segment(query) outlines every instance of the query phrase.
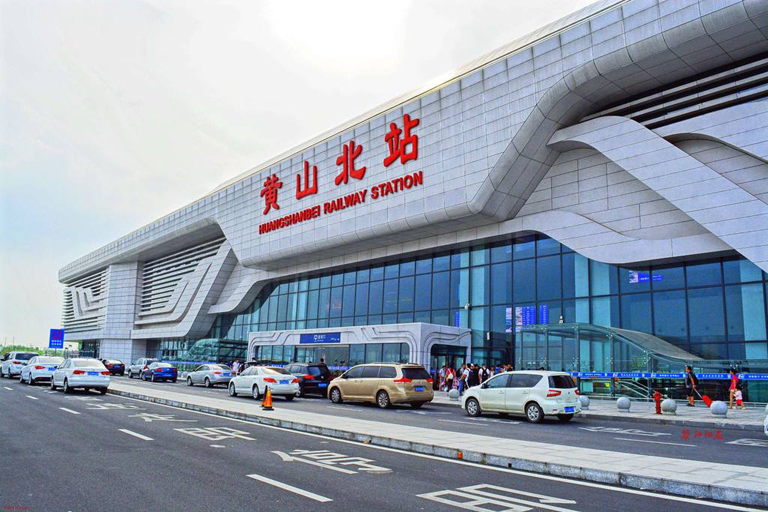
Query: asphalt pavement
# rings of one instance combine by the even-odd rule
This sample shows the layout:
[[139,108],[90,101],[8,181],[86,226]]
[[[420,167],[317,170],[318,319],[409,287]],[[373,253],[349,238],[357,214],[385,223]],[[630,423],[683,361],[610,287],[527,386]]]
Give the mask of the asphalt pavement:
[[[372,404],[354,403],[334,404],[320,397],[297,398],[289,403],[277,397],[273,399],[275,407],[374,421],[429,428],[447,433],[459,432],[538,442],[656,456],[763,467],[768,466],[768,439],[761,432],[711,429],[647,424],[625,421],[575,418],[565,425],[555,418],[549,418],[539,424],[528,423],[524,417],[503,417],[497,414],[487,413],[478,418],[469,417],[460,407],[428,404],[417,411],[406,405],[383,410]],[[169,382],[150,382],[117,377],[118,381],[150,389],[168,389],[177,392],[237,401],[254,401],[248,396],[229,397],[226,387],[206,388],[202,386],[189,387],[181,380],[174,384]]]
[[[70,395],[3,380],[0,384],[0,434],[3,440],[0,469],[0,506],[4,510],[56,511],[153,510],[217,511],[242,510],[293,511],[315,509],[359,511],[418,510],[441,511],[462,510],[523,512],[527,510],[584,511],[651,511],[752,510],[757,509],[662,495],[444,459],[302,433],[119,397],[78,391]],[[411,419],[414,415],[378,410]]]

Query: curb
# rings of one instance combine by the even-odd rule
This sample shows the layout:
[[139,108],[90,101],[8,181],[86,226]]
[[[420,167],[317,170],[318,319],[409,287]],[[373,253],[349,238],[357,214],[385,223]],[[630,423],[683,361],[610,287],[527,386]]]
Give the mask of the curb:
[[[578,418],[603,420],[610,421],[623,421],[653,425],[705,428],[714,428],[724,430],[734,430],[756,432],[763,432],[763,425],[739,424],[723,423],[716,420],[708,421],[686,419],[665,415],[659,418],[651,418],[632,416],[633,412],[625,413],[621,416],[583,410],[575,416]],[[437,402],[433,401],[429,405],[444,407],[457,407],[461,408],[460,402],[452,403]]]
[[764,491],[747,490],[731,487],[717,486],[665,479],[658,477],[645,477],[614,471],[597,470],[575,466],[534,461],[517,457],[507,457],[471,450],[462,450],[444,447],[426,443],[405,441],[330,428],[319,427],[292,421],[275,419],[210,407],[202,406],[131,392],[109,389],[107,393],[169,406],[298,431],[322,435],[330,437],[452,459],[459,459],[470,462],[487,465],[624,487],[641,490],[730,503],[768,507],[768,489]]

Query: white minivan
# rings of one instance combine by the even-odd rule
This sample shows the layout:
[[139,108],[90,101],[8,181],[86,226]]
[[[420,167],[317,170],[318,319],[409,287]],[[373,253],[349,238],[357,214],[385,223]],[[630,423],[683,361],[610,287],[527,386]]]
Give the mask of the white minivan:
[[462,397],[462,406],[469,416],[478,416],[483,412],[496,412],[502,414],[524,414],[531,423],[538,423],[547,415],[556,415],[562,422],[570,421],[574,415],[581,412],[581,406],[576,385],[569,374],[562,372],[540,371],[513,371],[497,375],[489,379],[482,384],[468,389]]

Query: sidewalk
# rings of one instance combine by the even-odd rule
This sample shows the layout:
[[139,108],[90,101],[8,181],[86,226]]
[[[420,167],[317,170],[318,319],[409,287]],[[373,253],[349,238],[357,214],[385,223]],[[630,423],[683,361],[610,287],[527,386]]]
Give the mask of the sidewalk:
[[253,400],[233,401],[136,386],[112,381],[109,393],[167,405],[301,431],[421,453],[490,465],[645,490],[748,505],[768,506],[768,468],[703,462],[630,454],[469,434],[453,433],[449,436],[436,436],[434,430],[422,428],[282,409],[278,405],[274,411],[264,412]]
[[[709,408],[705,407],[702,402],[697,402],[696,407],[691,408],[678,401],[677,415],[655,415],[655,404],[641,401],[633,401],[629,413],[621,412],[617,409],[615,400],[601,399],[592,399],[588,410],[584,410],[577,417],[592,419],[610,420],[700,428],[719,429],[730,429],[763,432],[764,409],[754,407],[750,409],[742,410],[733,409],[729,410],[726,418],[718,418],[712,415]],[[461,407],[461,400],[450,400],[445,392],[436,392],[432,403],[436,405]]]

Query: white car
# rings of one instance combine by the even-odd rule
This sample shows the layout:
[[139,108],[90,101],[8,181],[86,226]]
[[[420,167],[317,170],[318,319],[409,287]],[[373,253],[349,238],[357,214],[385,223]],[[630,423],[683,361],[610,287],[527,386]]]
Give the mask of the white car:
[[92,358],[77,358],[65,360],[53,373],[50,385],[51,389],[56,390],[60,385],[65,393],[69,393],[75,388],[82,388],[87,391],[91,389],[98,389],[102,394],[106,394],[110,379],[110,372],[98,359]]
[[204,384],[208,389],[218,384],[222,384],[227,385],[232,378],[233,372],[229,366],[222,364],[205,364],[199,366],[187,374],[186,382],[189,387],[195,384]]
[[55,356],[36,356],[31,359],[27,365],[22,368],[20,377],[20,381],[28,384],[33,385],[37,382],[46,381],[50,381],[53,373],[56,369],[64,360],[64,358]]
[[28,352],[10,352],[3,357],[2,362],[2,366],[0,366],[0,377],[5,377],[12,378],[21,374],[22,368],[27,365],[30,360],[39,354]]
[[563,422],[570,421],[574,415],[581,412],[581,406],[576,385],[570,375],[562,372],[540,371],[513,371],[497,375],[478,386],[474,386],[466,391],[462,397],[462,406],[469,416],[478,416],[483,412],[495,412],[503,414],[524,414],[531,423],[541,422],[546,415],[555,415]]
[[263,366],[253,366],[248,368],[240,375],[231,379],[228,388],[230,396],[236,396],[239,394],[249,393],[255,399],[261,399],[267,388],[271,389],[271,394],[277,396],[282,396],[288,401],[292,400],[300,391],[299,379],[283,368]]

